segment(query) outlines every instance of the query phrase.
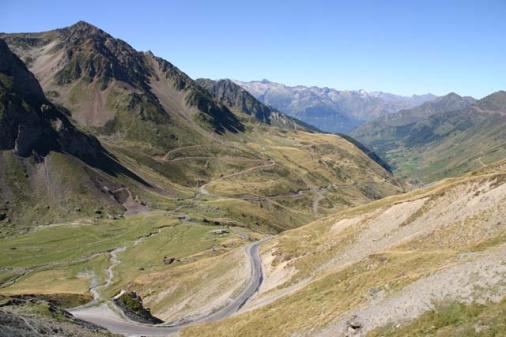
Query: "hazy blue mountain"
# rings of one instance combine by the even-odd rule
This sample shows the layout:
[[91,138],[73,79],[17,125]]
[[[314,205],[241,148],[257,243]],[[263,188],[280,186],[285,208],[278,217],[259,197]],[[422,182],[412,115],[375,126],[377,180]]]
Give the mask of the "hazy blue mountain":
[[403,109],[412,108],[429,101],[434,100],[436,96],[429,94],[423,95],[403,96],[380,92],[367,92],[363,90],[350,90],[340,91],[329,88],[298,86],[290,86],[265,80],[248,82],[234,81],[241,86],[262,102],[299,119],[315,126],[324,131],[348,133],[353,129],[367,121],[387,114],[396,112]]
[[401,111],[364,124],[352,132],[353,137],[364,143],[386,160],[400,176],[407,178],[414,182],[431,182],[445,177],[458,175],[481,167],[506,157],[506,92],[499,91],[477,101],[470,97],[463,97],[452,93],[415,108]]

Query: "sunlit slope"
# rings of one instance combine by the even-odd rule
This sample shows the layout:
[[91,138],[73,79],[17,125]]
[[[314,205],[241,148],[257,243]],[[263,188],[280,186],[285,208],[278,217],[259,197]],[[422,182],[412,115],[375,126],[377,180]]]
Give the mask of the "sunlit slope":
[[4,34],[9,45],[27,64],[50,99],[67,108],[72,119],[81,127],[96,135],[101,142],[121,163],[151,184],[151,190],[124,180],[132,199],[150,209],[177,209],[193,217],[218,223],[249,227],[257,231],[277,232],[302,225],[326,213],[400,192],[404,186],[358,147],[338,136],[317,134],[314,129],[264,105],[232,82],[194,81],[170,63],[149,53],[138,52],[126,43],[85,22],[80,22],[69,27],[42,33]]
[[[10,53],[36,90],[37,98],[24,97],[30,86],[18,86],[15,74],[10,69],[2,79],[2,85],[16,84],[14,95],[7,89],[3,97],[2,128],[8,131],[2,135],[0,186],[2,209],[0,249],[1,253],[0,294],[7,296],[32,294],[67,301],[75,305],[90,301],[108,300],[122,290],[134,291],[141,295],[146,306],[163,319],[177,320],[192,314],[209,312],[221,307],[242,289],[249,273],[243,246],[264,236],[300,226],[325,214],[400,192],[404,187],[392,174],[351,141],[337,135],[321,134],[277,113],[277,124],[250,118],[247,111],[232,109],[170,65],[149,54],[134,54],[133,59],[141,57],[152,67],[162,66],[174,76],[168,84],[164,80],[170,75],[160,73],[148,81],[149,88],[125,86],[128,95],[149,97],[161,104],[161,110],[148,110],[147,105],[132,109],[117,104],[113,120],[124,120],[111,129],[86,122],[85,112],[71,102],[65,91],[68,86],[104,84],[108,89],[121,73],[96,72],[93,80],[74,70],[102,59],[96,55],[90,59],[85,52],[73,61],[75,54],[92,50],[102,43],[128,51],[126,46],[94,28],[81,23],[64,31],[37,34],[10,37],[10,44],[30,64],[26,57],[52,36],[70,38],[69,44],[57,47],[72,51],[64,67],[71,67],[69,82],[56,82],[58,71],[51,74],[49,83],[38,73],[48,98],[20,60]],[[201,93],[204,98],[195,102],[199,108],[176,105],[178,97],[193,97]],[[220,126],[204,111],[221,116],[238,127]],[[159,117],[168,115],[179,133],[174,135]],[[72,50],[74,39],[86,41],[84,50]],[[76,98],[75,104],[101,103],[98,99]],[[41,140],[50,141],[49,146],[41,148]],[[90,88],[82,86],[77,92],[84,93]],[[20,136],[15,131],[20,128],[27,131]],[[87,34],[94,36],[98,41],[86,39]],[[109,62],[124,61],[113,57]],[[130,102],[123,96],[121,104]],[[100,108],[99,114],[108,112]]]
[[[352,332],[363,335],[388,323],[402,324],[418,317],[436,303],[501,301],[505,294],[506,257],[506,162],[501,163],[461,177],[445,180],[429,188],[387,198],[344,211],[282,234],[264,245],[262,256],[266,273],[264,283],[258,295],[246,307],[244,313],[224,321],[187,329],[182,336],[266,336],[334,336]],[[442,312],[446,310],[444,306],[436,308]]]
[[410,110],[406,110],[366,123],[353,131],[352,135],[372,149],[391,164],[396,174],[415,183],[425,183],[465,173],[506,158],[506,95],[502,90],[477,101],[469,97],[461,97],[453,93]]

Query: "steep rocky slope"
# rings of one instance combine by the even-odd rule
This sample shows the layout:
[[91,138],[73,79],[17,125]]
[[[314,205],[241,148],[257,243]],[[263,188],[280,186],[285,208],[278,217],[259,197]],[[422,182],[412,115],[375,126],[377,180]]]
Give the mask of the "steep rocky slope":
[[[506,288],[505,280],[506,274],[506,162],[503,161],[459,178],[447,179],[428,188],[413,191],[340,212],[275,237],[263,246],[264,282],[256,298],[248,303],[241,314],[223,321],[190,328],[182,332],[183,336],[335,336],[379,336],[384,335],[411,336],[409,329],[415,327],[432,335],[461,335],[465,331],[471,335],[487,336],[500,331]],[[469,325],[464,318],[471,317],[477,325]],[[445,315],[450,315],[451,319],[444,321]]]
[[244,127],[227,108],[217,103],[185,74],[168,62],[156,57],[151,53],[138,52],[126,43],[85,22],[79,22],[72,26],[42,33],[24,34],[9,34],[3,36],[15,53],[26,62],[41,84],[48,96],[53,100],[69,109],[73,119],[83,126],[89,127],[100,134],[119,136],[125,139],[146,143],[151,146],[167,150],[182,142],[198,142],[213,136],[209,132],[240,132]]
[[366,92],[362,90],[352,91],[339,91],[334,89],[326,88],[299,86],[289,86],[264,80],[247,82],[235,81],[241,86],[262,102],[307,123],[315,126],[324,131],[348,133],[353,129],[366,121],[407,108],[412,108],[425,102],[433,100],[435,96],[429,94],[425,95],[408,97],[379,92]]
[[249,116],[254,116],[256,120],[275,126],[288,129],[299,129],[307,131],[318,131],[316,128],[298,120],[288,116],[262,103],[240,86],[232,81],[227,79],[215,81],[208,79],[197,79],[196,83],[207,90],[218,100],[234,111],[247,114]]
[[415,183],[431,182],[445,177],[457,175],[483,166],[506,157],[506,134],[504,130],[506,119],[506,112],[505,108],[506,96],[504,92],[497,92],[478,101],[468,97],[461,97],[453,93],[411,110],[406,110],[376,120],[366,124],[353,131],[353,136],[363,142],[388,161],[401,176],[411,179]]
[[99,208],[104,212],[118,214],[123,212],[123,205],[111,195],[102,190],[106,185],[111,191],[120,186],[119,176],[147,186],[146,182],[122,166],[100,144],[96,138],[80,131],[71,124],[65,112],[48,101],[36,80],[21,61],[11,52],[4,41],[0,39],[0,168],[0,194],[2,233],[36,224],[42,224],[53,219],[64,219],[70,216],[90,215]]

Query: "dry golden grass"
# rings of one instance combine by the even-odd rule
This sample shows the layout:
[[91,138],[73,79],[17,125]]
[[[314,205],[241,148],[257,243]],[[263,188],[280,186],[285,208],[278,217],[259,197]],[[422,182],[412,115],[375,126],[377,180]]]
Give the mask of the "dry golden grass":
[[249,270],[246,257],[242,247],[224,254],[200,258],[192,262],[179,265],[157,272],[142,275],[134,279],[127,288],[139,292],[144,299],[144,304],[149,307],[156,316],[167,321],[172,321],[182,318],[187,315],[206,312],[225,304],[226,300],[241,290],[244,286],[243,282],[247,279]]
[[[284,233],[274,238],[262,247],[263,256],[275,255],[272,265],[282,264],[295,269],[290,278],[269,291],[258,296],[261,306],[223,321],[191,327],[182,331],[182,336],[288,336],[310,332],[315,333],[336,320],[349,310],[368,303],[378,291],[384,296],[392,295],[413,282],[460,262],[460,255],[478,251],[485,251],[506,242],[506,224],[503,219],[506,213],[506,188],[504,176],[504,166],[500,162],[497,166],[457,178],[447,179],[430,187],[391,197],[346,210]],[[370,245],[364,242],[365,255],[354,253],[363,238],[370,238]],[[296,286],[279,298],[274,296],[289,286]],[[386,215],[394,211],[400,212],[398,216]],[[398,222],[391,223],[392,216]],[[335,260],[342,255],[343,260]],[[269,302],[271,296],[275,301]]]
[[48,295],[49,294],[88,294],[89,281],[85,276],[77,277],[70,272],[62,270],[48,270],[31,274],[23,278],[10,287],[0,289],[0,294],[5,295],[34,294]]

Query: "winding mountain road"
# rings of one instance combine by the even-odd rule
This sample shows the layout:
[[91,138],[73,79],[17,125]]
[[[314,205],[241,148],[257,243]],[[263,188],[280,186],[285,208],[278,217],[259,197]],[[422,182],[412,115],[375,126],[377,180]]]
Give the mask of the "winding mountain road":
[[210,195],[209,191],[207,190],[207,186],[211,183],[215,183],[215,182],[224,180],[230,178],[242,175],[246,173],[260,169],[270,168],[275,166],[276,162],[272,160],[267,160],[267,163],[265,163],[261,165],[248,168],[228,175],[223,176],[200,186],[199,191],[198,193],[202,195]]
[[108,329],[112,332],[129,336],[167,336],[187,326],[197,323],[220,320],[232,315],[238,311],[258,290],[263,280],[262,266],[259,254],[259,246],[264,241],[257,241],[245,247],[245,252],[248,257],[250,265],[250,277],[246,287],[237,297],[215,312],[208,314],[198,314],[188,318],[174,322],[169,323],[167,322],[157,325],[144,324],[133,321],[127,318],[120,312],[112,309],[113,305],[104,303],[99,305],[77,308],[70,311],[75,317],[85,321],[90,322]]

